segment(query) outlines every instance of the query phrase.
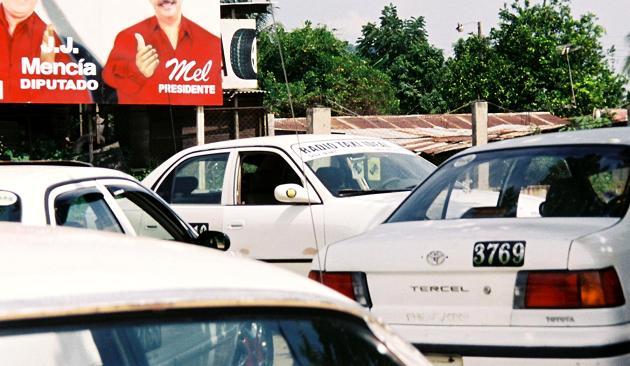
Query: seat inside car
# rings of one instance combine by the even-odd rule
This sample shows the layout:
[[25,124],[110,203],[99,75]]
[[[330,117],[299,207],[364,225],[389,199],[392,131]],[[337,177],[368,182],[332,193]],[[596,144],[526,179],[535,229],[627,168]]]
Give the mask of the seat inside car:
[[191,195],[194,190],[198,188],[198,181],[196,177],[190,176],[180,176],[175,178],[173,190],[173,196],[172,203],[185,203],[191,200]]
[[329,166],[331,167],[320,167],[316,170],[316,174],[319,179],[331,190],[333,194],[337,194],[341,190],[347,189],[358,190],[360,189],[359,185],[356,182],[352,177],[349,169],[341,167]]
[[559,178],[552,182],[547,193],[545,201],[541,204],[540,213],[543,217],[565,217],[596,216],[601,214],[605,207],[604,203],[597,196],[590,183],[585,177],[575,177]]

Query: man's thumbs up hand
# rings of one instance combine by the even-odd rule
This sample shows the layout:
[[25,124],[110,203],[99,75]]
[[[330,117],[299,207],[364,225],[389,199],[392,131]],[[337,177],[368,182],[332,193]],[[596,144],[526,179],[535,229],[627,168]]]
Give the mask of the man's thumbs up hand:
[[145,41],[142,35],[138,33],[134,34],[137,42],[136,65],[138,69],[146,78],[150,78],[154,73],[159,63],[157,52],[151,45],[146,45]]
[[[55,45],[54,36],[55,38],[54,28],[52,24],[48,24],[43,33],[40,58],[41,62],[55,62],[54,43]],[[48,41],[52,38],[52,42]]]
[[136,39],[137,43],[137,51],[139,51],[143,49],[146,46],[145,41],[142,35],[138,33],[135,33],[134,35]]

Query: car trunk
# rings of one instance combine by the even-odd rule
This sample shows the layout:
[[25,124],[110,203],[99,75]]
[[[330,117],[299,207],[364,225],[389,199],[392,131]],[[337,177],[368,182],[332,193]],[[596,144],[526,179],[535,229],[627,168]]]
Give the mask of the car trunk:
[[[407,325],[483,325],[494,326],[509,325],[513,307],[517,271],[544,269],[566,269],[572,240],[610,225],[609,221],[557,219],[534,219],[484,219],[407,222],[382,225],[368,234],[330,248],[326,266],[327,271],[335,272],[335,267],[365,272],[372,304],[372,310],[390,324]],[[473,258],[477,243],[497,244],[496,254],[504,243],[512,243],[504,248],[502,260],[513,267],[499,266],[500,262],[496,256],[492,264],[484,266],[474,266]],[[510,246],[521,242],[524,248],[523,262],[505,260],[507,251],[514,257]],[[333,258],[343,258],[343,264],[335,262]],[[359,252],[371,254],[364,256],[353,254]],[[519,246],[517,253],[522,253]]]

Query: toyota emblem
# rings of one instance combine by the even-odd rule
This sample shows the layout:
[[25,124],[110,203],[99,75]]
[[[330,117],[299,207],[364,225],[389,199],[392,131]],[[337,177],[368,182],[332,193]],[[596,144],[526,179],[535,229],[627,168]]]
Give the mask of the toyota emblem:
[[438,250],[439,251],[432,251],[427,254],[426,259],[427,263],[435,266],[440,265],[445,262],[445,261],[447,257],[443,252]]

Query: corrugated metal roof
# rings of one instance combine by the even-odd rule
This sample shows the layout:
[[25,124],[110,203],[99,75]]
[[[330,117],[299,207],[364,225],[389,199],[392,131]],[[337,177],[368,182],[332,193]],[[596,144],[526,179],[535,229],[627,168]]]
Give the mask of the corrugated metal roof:
[[[353,116],[331,117],[332,133],[338,133],[379,137],[396,143],[417,153],[433,155],[451,151],[455,152],[472,146],[472,126],[470,114],[446,114],[442,115],[371,116]],[[529,113],[496,113],[488,115],[488,137],[489,141],[503,140],[548,131],[557,130],[566,125],[569,121],[545,112],[531,112]],[[306,131],[306,118],[295,119],[275,119],[275,129],[283,131]]]

